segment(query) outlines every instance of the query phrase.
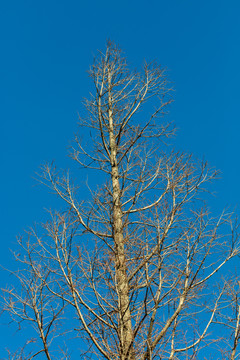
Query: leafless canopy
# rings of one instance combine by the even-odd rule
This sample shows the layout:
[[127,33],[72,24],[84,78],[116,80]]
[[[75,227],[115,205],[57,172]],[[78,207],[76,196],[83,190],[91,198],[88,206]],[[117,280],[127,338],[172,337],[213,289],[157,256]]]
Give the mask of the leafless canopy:
[[[94,91],[85,103],[88,115],[80,120],[80,126],[89,128],[90,136],[86,146],[77,138],[71,156],[82,168],[93,169],[92,175],[99,178],[99,187],[91,190],[91,202],[81,201],[81,190],[73,185],[68,174],[61,175],[51,166],[44,166],[41,181],[51,188],[66,203],[66,211],[50,213],[50,221],[42,227],[41,231],[31,230],[26,238],[19,240],[23,252],[15,259],[23,264],[16,274],[20,287],[4,290],[5,310],[11,314],[14,321],[31,323],[38,334],[38,339],[29,341],[31,355],[19,355],[18,359],[46,358],[51,359],[71,359],[71,342],[80,339],[76,348],[84,359],[132,360],[212,358],[237,359],[240,353],[237,349],[239,337],[239,287],[237,283],[230,283],[229,265],[225,264],[239,254],[239,249],[236,226],[229,215],[224,213],[217,219],[212,217],[205,205],[207,184],[215,178],[216,172],[209,170],[205,163],[194,162],[191,156],[171,151],[165,145],[166,139],[174,134],[174,128],[164,122],[164,116],[171,101],[171,90],[167,81],[164,69],[155,64],[145,64],[141,72],[130,72],[121,51],[112,43],[108,43],[106,53],[99,52],[89,73],[94,85]],[[223,266],[225,270],[220,276]]]

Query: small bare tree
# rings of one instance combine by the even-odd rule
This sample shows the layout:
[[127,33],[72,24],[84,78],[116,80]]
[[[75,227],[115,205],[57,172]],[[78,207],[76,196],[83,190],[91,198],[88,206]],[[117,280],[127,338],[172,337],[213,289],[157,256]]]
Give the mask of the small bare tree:
[[[19,287],[6,289],[4,293],[5,310],[10,313],[14,321],[31,323],[38,334],[38,338],[29,341],[32,353],[25,359],[31,359],[40,354],[49,360],[57,358],[70,359],[70,354],[58,339],[62,335],[66,343],[74,337],[81,336],[82,357],[86,359],[131,360],[173,359],[222,358],[236,359],[239,336],[239,313],[238,290],[229,285],[231,274],[226,263],[239,254],[237,228],[229,214],[224,213],[215,220],[205,206],[207,184],[216,177],[216,172],[209,169],[205,163],[196,162],[189,156],[171,151],[165,145],[165,140],[174,133],[174,129],[163,122],[163,116],[171,101],[169,84],[166,79],[165,70],[155,64],[145,64],[141,73],[129,71],[125,58],[114,44],[108,43],[105,53],[100,52],[89,72],[94,85],[94,93],[84,102],[89,116],[80,119],[80,126],[90,128],[90,140],[85,147],[78,137],[71,156],[82,168],[93,169],[93,173],[103,185],[91,192],[91,202],[81,201],[81,190],[72,184],[69,174],[60,173],[52,166],[44,166],[41,181],[51,188],[66,203],[66,211],[50,213],[50,221],[39,230],[33,229],[19,243],[23,250],[15,259],[23,264],[21,269],[15,274],[19,281]],[[227,353],[224,349],[232,333],[234,338]],[[224,266],[224,277],[219,275]],[[232,313],[230,303],[235,305]]]

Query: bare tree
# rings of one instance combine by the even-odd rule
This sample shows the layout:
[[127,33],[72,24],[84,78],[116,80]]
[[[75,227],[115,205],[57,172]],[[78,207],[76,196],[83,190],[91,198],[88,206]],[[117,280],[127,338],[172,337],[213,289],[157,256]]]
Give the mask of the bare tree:
[[[219,218],[212,217],[205,204],[208,185],[218,174],[190,156],[172,151],[164,144],[174,133],[174,128],[164,122],[164,116],[171,101],[171,91],[164,69],[155,64],[145,64],[141,73],[129,71],[125,58],[114,44],[108,43],[106,53],[99,52],[89,73],[94,85],[93,95],[85,103],[88,115],[84,118],[80,117],[80,126],[90,128],[90,136],[86,146],[77,138],[71,156],[82,168],[91,169],[102,185],[91,191],[92,201],[81,201],[81,190],[71,182],[69,173],[58,172],[53,166],[44,166],[41,181],[52,189],[66,204],[66,211],[50,213],[50,221],[39,230],[33,229],[19,243],[23,250],[15,259],[23,264],[21,269],[15,274],[19,281],[19,288],[6,289],[4,293],[5,309],[11,314],[14,321],[31,323],[38,334],[31,354],[25,359],[32,359],[40,354],[48,359],[70,358],[70,354],[63,350],[58,338],[62,336],[65,342],[80,335],[83,358],[118,360],[187,359],[221,357],[226,336],[229,340],[229,330],[234,332],[231,350],[225,358],[236,359],[239,336],[239,312],[238,297],[234,298],[228,283],[228,272],[231,267],[225,265],[239,254],[237,227],[233,222],[231,215],[223,212]],[[237,307],[236,317],[232,317],[231,307],[224,305],[233,298]],[[220,270],[225,267],[223,280]],[[226,320],[227,316],[231,317],[231,325]],[[87,344],[87,348],[82,345],[83,341]]]

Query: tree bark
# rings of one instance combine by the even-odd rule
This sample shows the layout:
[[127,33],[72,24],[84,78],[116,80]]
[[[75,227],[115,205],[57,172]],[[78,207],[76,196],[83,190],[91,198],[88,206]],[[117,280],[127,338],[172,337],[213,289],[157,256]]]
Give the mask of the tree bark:
[[109,96],[108,100],[109,104],[109,109],[108,113],[109,117],[109,138],[111,162],[111,174],[113,193],[113,233],[115,249],[115,260],[116,282],[116,286],[118,299],[119,313],[119,334],[121,350],[121,360],[134,360],[135,358],[133,343],[133,333],[131,316],[129,294],[129,284],[127,274],[127,269],[125,252],[123,230],[122,212],[121,203],[121,193],[119,181],[119,173],[117,159],[117,145],[114,130],[111,91],[111,70],[108,68],[108,84]]

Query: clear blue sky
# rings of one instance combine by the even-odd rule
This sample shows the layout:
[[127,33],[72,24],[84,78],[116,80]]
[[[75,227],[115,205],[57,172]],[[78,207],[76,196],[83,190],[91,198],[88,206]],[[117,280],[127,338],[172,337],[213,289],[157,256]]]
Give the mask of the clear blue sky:
[[[140,66],[144,59],[157,61],[168,68],[169,78],[175,85],[175,101],[168,119],[174,121],[179,129],[176,146],[208,161],[222,172],[222,177],[215,187],[217,197],[210,201],[215,211],[219,213],[224,206],[236,207],[239,214],[240,192],[239,181],[240,175],[239,156],[240,108],[239,103],[240,65],[240,0],[227,0],[173,0],[169,1],[155,0],[123,0],[119,1],[101,0],[82,1],[78,0],[58,0],[26,1],[8,0],[1,3],[0,15],[1,51],[0,61],[1,171],[1,242],[0,263],[6,267],[14,267],[9,249],[14,249],[16,236],[33,223],[44,218],[44,209],[58,205],[46,189],[39,186],[33,178],[43,162],[54,160],[61,167],[68,166],[67,149],[77,130],[77,112],[81,110],[81,99],[88,96],[90,81],[86,73],[97,50],[104,48],[106,39],[110,38],[121,46],[133,67]],[[13,343],[12,331],[4,327],[0,318],[0,350]],[[8,278],[2,271],[0,285],[4,286]]]

